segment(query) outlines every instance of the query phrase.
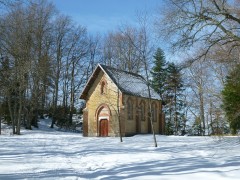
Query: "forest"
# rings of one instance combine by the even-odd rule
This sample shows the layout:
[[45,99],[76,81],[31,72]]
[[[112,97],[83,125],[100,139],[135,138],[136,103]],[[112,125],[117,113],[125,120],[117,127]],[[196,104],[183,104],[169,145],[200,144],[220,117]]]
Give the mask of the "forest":
[[88,28],[74,22],[71,17],[61,14],[51,2],[46,0],[0,0],[0,135],[1,133],[1,122],[11,125],[13,134],[21,134],[21,127],[28,129],[38,126],[38,118],[48,114],[52,119],[52,125],[67,126],[74,124],[73,119],[73,114],[81,114],[85,102],[79,99],[82,90],[98,63],[145,76],[149,83],[161,97],[164,108],[166,127],[166,135],[182,135],[186,134],[199,136],[210,135],[237,134],[240,129],[240,50],[240,0],[166,0],[164,8],[159,7],[157,17],[152,21],[147,13],[143,12],[136,13],[136,24],[123,24],[114,30],[105,34],[92,34],[88,32]]

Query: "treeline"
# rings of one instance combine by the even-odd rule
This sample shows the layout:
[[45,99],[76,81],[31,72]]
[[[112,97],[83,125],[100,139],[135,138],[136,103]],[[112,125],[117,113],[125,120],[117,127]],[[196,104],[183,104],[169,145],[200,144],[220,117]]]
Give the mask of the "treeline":
[[53,121],[51,127],[56,123],[61,124],[63,123],[72,124],[72,115],[80,111],[83,106],[83,102],[79,101],[79,95],[89,77],[92,73],[97,63],[101,63],[122,69],[132,72],[139,73],[143,70],[153,51],[148,35],[146,21],[142,19],[141,24],[138,28],[129,25],[123,26],[117,30],[109,33],[104,36],[88,34],[86,27],[77,24],[68,17],[57,12],[53,4],[45,0],[39,0],[35,1],[1,1],[1,6],[8,9],[1,14],[0,23],[0,96],[1,107],[0,112],[2,119],[12,126],[14,134],[20,134],[20,129],[21,125],[30,130],[32,126],[38,127],[37,121],[39,116],[43,117],[43,114],[47,113],[52,117]]
[[[193,135],[207,135],[226,134],[231,131],[235,134],[240,127],[238,101],[238,94],[233,94],[239,86],[233,83],[238,82],[237,66],[239,62],[239,36],[238,29],[240,20],[239,15],[240,7],[234,5],[234,1],[223,1],[207,0],[203,5],[200,0],[188,1],[167,0],[165,8],[160,11],[160,17],[157,17],[154,23],[149,20],[145,13],[139,13],[136,17],[137,26],[123,25],[115,30],[104,35],[93,35],[88,32],[86,27],[77,24],[69,17],[58,13],[54,5],[46,0],[26,1],[4,1],[0,2],[0,8],[5,9],[1,14],[0,23],[0,115],[5,122],[12,125],[14,134],[20,134],[21,125],[28,129],[33,126],[37,127],[38,116],[48,113],[53,118],[52,128],[55,122],[60,125],[65,124],[72,125],[72,114],[80,112],[84,104],[79,99],[79,95],[97,64],[101,63],[131,72],[146,75],[145,70],[150,72],[150,84],[159,94],[163,100],[166,125],[166,134],[182,135],[187,133]],[[178,62],[174,62],[169,56],[165,56],[164,50],[169,46],[177,58]],[[162,50],[154,39],[164,38],[165,44],[161,43]],[[154,33],[153,29],[157,30],[158,36]]]
[[[8,8],[5,14],[1,14],[0,25],[0,80],[1,114],[7,122],[12,124],[14,134],[20,134],[20,125],[23,124],[27,129],[31,129],[31,125],[37,127],[37,120],[39,115],[41,116],[45,113],[50,113],[54,118],[57,117],[65,118],[66,114],[72,115],[76,110],[75,103],[78,98],[79,92],[91,73],[95,64],[95,57],[97,46],[97,38],[91,38],[87,32],[86,27],[76,25],[69,17],[59,14],[53,5],[46,1],[17,1],[4,7]],[[71,124],[71,116],[69,120]]]
[[191,129],[195,133],[204,135],[209,134],[222,134],[230,132],[236,134],[240,130],[239,95],[239,66],[239,52],[240,38],[239,34],[240,16],[240,5],[239,0],[190,0],[166,0],[161,11],[160,15],[156,21],[157,29],[160,36],[170,43],[170,49],[176,52],[183,54],[183,61],[182,65],[186,87],[186,98],[187,106],[186,113],[192,117],[194,123]]

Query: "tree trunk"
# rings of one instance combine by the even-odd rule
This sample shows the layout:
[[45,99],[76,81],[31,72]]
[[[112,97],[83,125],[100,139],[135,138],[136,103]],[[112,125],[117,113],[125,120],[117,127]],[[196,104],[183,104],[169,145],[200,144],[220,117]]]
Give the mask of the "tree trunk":
[[200,97],[200,117],[202,124],[202,135],[205,136],[205,123],[204,108],[204,101],[203,96],[202,89],[201,87],[199,95]]
[[43,120],[44,117],[43,116],[45,108],[46,96],[46,86],[44,83],[43,88],[41,95],[41,107],[40,116]]
[[0,116],[0,136],[1,134],[1,122],[2,118],[0,114]]
[[151,114],[152,110],[151,98],[150,85],[149,78],[147,70],[147,65],[145,61],[144,63],[145,67],[145,71],[147,80],[146,84],[147,82],[148,94],[148,105],[149,109],[148,114],[150,116],[150,120],[151,126],[153,137],[154,142],[154,146],[157,147],[157,143],[156,139],[155,132],[153,124],[152,113]]
[[59,83],[58,84],[59,80],[59,72],[57,72],[57,76],[55,80],[55,84],[54,82],[55,86],[55,88],[54,92],[55,90],[53,106],[52,118],[52,122],[50,128],[53,128],[56,121],[55,116],[57,105],[58,97]]
[[52,118],[52,122],[50,128],[53,128],[56,121],[55,116],[57,105],[58,99],[59,83],[60,76],[61,66],[61,61],[60,52],[58,51],[60,51],[58,48],[57,57],[57,62],[56,77],[54,81],[55,88],[54,91],[55,93],[53,99],[53,107]]
[[19,106],[17,118],[16,127],[16,134],[19,135],[20,135],[21,123],[22,108],[22,97],[20,97],[19,100]]
[[14,135],[16,131],[15,130],[15,117],[13,109],[12,111],[12,106],[11,101],[12,99],[10,94],[9,93],[7,98],[8,100],[8,107],[10,116],[12,123],[12,132]]
[[178,133],[178,124],[177,109],[177,99],[176,90],[176,86],[174,89],[174,116],[175,130],[175,135],[179,134]]
[[119,89],[118,87],[117,96],[117,108],[118,118],[119,128],[119,132],[120,142],[123,142],[122,137],[121,122],[121,121],[120,117],[121,119],[120,114],[120,99],[119,101],[120,95]]
[[16,134],[19,135],[20,135],[21,120],[22,110],[22,106],[23,96],[21,91],[22,89],[22,82],[20,82],[18,93],[18,103],[17,101],[18,107],[16,108],[18,108],[16,112]]
[[69,121],[71,125],[72,123],[72,119],[74,107],[74,76],[75,64],[73,60],[72,65],[71,80],[71,90],[70,105],[70,114]]
[[212,107],[213,109],[212,105],[212,101],[210,101],[210,120],[211,134],[215,135],[213,134],[215,134],[213,126],[212,113]]

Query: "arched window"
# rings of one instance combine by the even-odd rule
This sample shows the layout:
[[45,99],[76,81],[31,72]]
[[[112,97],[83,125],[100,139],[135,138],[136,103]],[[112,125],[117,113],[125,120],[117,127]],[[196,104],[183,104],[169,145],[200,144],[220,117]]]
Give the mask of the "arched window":
[[140,110],[139,108],[140,112],[140,119],[141,121],[145,121],[145,104],[143,100],[140,104]]
[[128,120],[133,120],[133,102],[131,98],[128,98],[127,103],[127,112]]
[[152,112],[151,117],[152,115],[152,119],[155,123],[157,120],[157,107],[156,103],[152,103]]
[[101,84],[101,94],[105,94],[106,92],[106,85],[105,81],[102,81]]

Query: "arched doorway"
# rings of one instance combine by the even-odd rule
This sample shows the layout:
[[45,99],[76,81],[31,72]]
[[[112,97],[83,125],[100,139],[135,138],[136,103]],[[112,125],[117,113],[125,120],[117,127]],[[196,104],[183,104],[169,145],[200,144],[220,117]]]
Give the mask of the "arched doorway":
[[107,137],[109,133],[109,123],[110,115],[110,111],[107,105],[101,105],[97,110],[97,117],[98,129],[98,133],[100,137]]

